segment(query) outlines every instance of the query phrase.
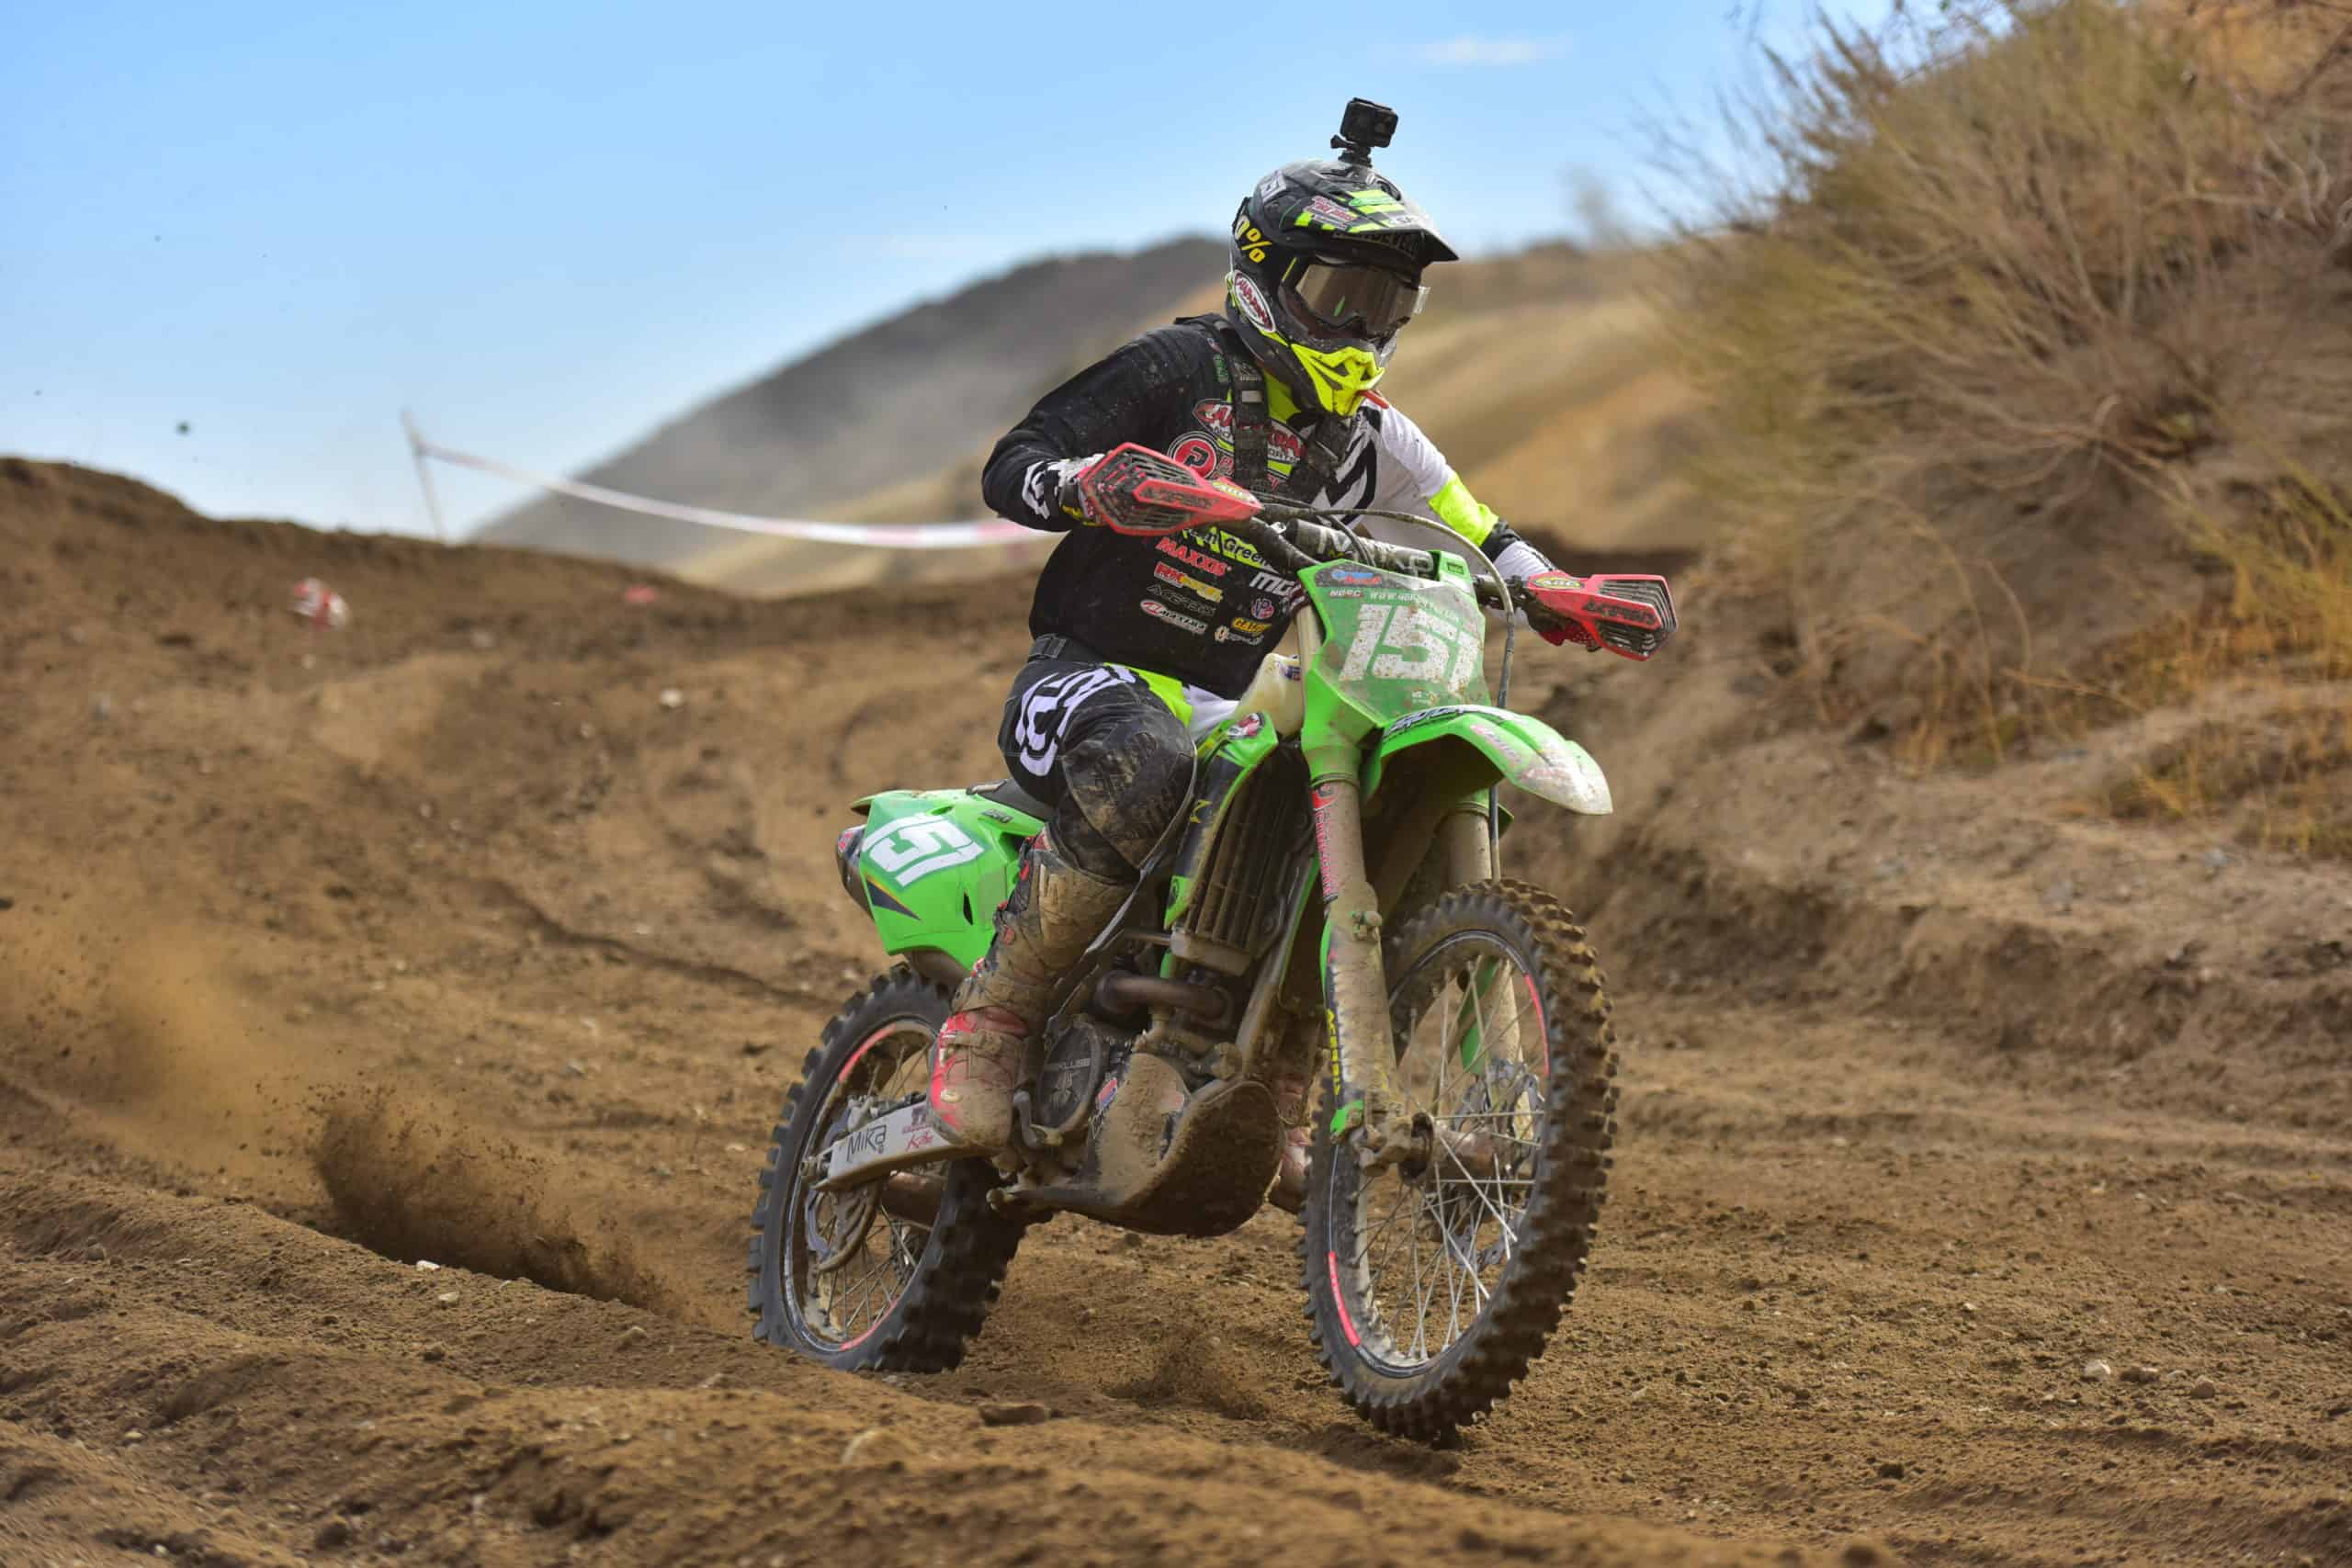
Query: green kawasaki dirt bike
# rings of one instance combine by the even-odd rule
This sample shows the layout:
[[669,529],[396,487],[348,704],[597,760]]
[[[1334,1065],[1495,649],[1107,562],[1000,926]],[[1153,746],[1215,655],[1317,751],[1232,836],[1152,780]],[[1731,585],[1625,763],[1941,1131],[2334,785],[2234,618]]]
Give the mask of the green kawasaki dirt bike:
[[[1198,745],[1192,809],[1169,829],[1127,900],[1061,984],[1016,1099],[1017,1146],[999,1164],[956,1156],[926,1122],[929,1051],[956,983],[985,952],[1023,847],[1048,812],[1012,784],[872,795],[837,846],[843,886],[899,963],[854,997],[829,1024],[786,1101],[752,1218],[749,1297],[760,1337],[845,1369],[946,1370],[979,1329],[1027,1224],[1064,1210],[1142,1232],[1202,1236],[1234,1231],[1272,1200],[1302,1215],[1302,1280],[1319,1358],[1351,1404],[1383,1430],[1438,1441],[1500,1400],[1540,1352],[1575,1288],[1600,1215],[1613,1127],[1615,1055],[1602,973],[1571,914],[1541,888],[1495,874],[1498,781],[1577,813],[1611,809],[1603,774],[1585,751],[1538,720],[1487,703],[1482,604],[1640,660],[1675,629],[1663,579],[1542,574],[1512,588],[1452,553],[1388,546],[1313,522],[1319,513],[1253,499],[1138,447],[1123,447],[1086,478],[1090,495],[1118,532],[1161,536],[1207,526],[1228,559],[1302,584],[1306,604],[1231,715]],[[1276,1179],[1318,1077],[1304,1188]]]

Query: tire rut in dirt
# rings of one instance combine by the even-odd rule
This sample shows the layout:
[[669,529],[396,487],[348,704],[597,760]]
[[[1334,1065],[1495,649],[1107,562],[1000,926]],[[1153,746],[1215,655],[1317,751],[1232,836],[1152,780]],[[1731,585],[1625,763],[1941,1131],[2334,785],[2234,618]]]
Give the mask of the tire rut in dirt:
[[[817,1208],[796,1177],[817,1141],[839,1120],[839,1092],[853,1083],[885,1084],[927,1046],[949,1010],[944,990],[899,964],[853,997],[827,1025],[786,1100],[763,1168],[747,1250],[747,1303],[757,1338],[849,1371],[944,1371],[956,1367],[993,1306],[1026,1222],[990,1208],[987,1196],[998,1178],[983,1160],[959,1160],[935,1168],[940,1184],[937,1211],[895,1292],[865,1327],[838,1340],[811,1326],[797,1305],[796,1260],[806,1249],[802,1233]],[[888,1216],[868,1215],[847,1246],[863,1247],[879,1224],[891,1238],[894,1260],[906,1256],[904,1235]]]
[[504,1279],[525,1279],[564,1293],[620,1302],[673,1316],[684,1316],[681,1293],[639,1258],[625,1230],[556,1196],[560,1176],[525,1150],[440,1109],[407,1102],[380,1090],[336,1097],[327,1103],[311,1157],[333,1209],[332,1233],[400,1262],[425,1259]]
[[[1527,1194],[1514,1227],[1501,1208],[1487,1207],[1503,1237],[1501,1271],[1465,1330],[1413,1368],[1379,1360],[1374,1346],[1386,1336],[1374,1301],[1369,1250],[1355,1214],[1362,1177],[1350,1150],[1331,1137],[1336,1089],[1326,1081],[1299,1246],[1310,1330],[1318,1357],[1351,1404],[1381,1430],[1442,1443],[1503,1399],[1543,1349],[1574,1292],[1595,1236],[1613,1140],[1617,1067],[1605,981],[1583,931],[1552,896],[1525,882],[1505,879],[1458,889],[1411,918],[1389,938],[1385,957],[1400,1055],[1408,1049],[1422,1007],[1449,991],[1442,959],[1477,945],[1510,960],[1532,985],[1544,1063],[1540,1107],[1527,1107],[1535,1145],[1532,1166],[1510,1180]],[[1408,1218],[1417,1232],[1429,1207],[1421,1204]],[[1499,1122],[1504,1112],[1491,1108],[1471,1114]],[[1440,1220],[1437,1226],[1451,1247],[1453,1228]],[[1491,974],[1476,983],[1491,992]]]

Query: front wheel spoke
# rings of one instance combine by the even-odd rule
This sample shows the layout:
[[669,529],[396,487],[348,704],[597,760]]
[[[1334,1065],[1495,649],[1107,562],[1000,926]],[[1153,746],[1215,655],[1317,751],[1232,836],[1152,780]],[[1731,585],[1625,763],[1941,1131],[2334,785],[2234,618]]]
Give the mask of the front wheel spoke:
[[[1456,1111],[1443,1116],[1431,1117],[1433,1125],[1450,1125],[1491,1120],[1516,1122],[1519,1113],[1503,1111]],[[1498,1131],[1481,1126],[1474,1129],[1480,1136],[1537,1147],[1541,1140],[1513,1133]]]
[[1478,1302],[1482,1307],[1487,1294],[1477,1277],[1476,1225],[1474,1222],[1466,1237],[1457,1237],[1451,1228],[1444,1230],[1448,1257],[1461,1264],[1469,1274]]
[[1363,1249],[1359,1254],[1360,1262],[1368,1256],[1373,1247],[1385,1237],[1385,1244],[1378,1258],[1370,1262],[1367,1271],[1376,1286],[1386,1261],[1394,1257],[1401,1235],[1410,1235],[1412,1227],[1408,1226],[1400,1234],[1396,1229],[1397,1220],[1412,1211],[1411,1205],[1401,1202],[1392,1207],[1386,1218],[1381,1221],[1363,1240]]
[[1462,1181],[1498,1224],[1503,1235],[1506,1259],[1515,1251],[1518,1238],[1510,1220],[1494,1201],[1489,1199],[1474,1176],[1450,1148],[1441,1144],[1447,1158],[1461,1174]]
[[1496,1044],[1484,1013],[1482,995],[1476,980],[1477,966],[1474,964],[1465,974],[1464,980],[1478,1036],[1479,1052],[1490,1062],[1496,1054]]
[[1410,1251],[1414,1278],[1415,1322],[1414,1353],[1419,1359],[1427,1359],[1427,1310],[1429,1303],[1429,1291],[1424,1280],[1419,1244],[1420,1226],[1418,1213],[1408,1232],[1411,1241]]
[[1453,1237],[1449,1232],[1445,1236],[1445,1258],[1450,1284],[1447,1336],[1443,1348],[1452,1345],[1461,1337],[1461,1314],[1463,1274],[1453,1255]]

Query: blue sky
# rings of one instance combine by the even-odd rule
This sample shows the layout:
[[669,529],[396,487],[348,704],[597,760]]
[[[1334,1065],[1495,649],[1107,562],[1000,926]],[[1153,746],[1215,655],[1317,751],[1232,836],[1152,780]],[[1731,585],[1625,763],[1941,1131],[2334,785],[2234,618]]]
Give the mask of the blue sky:
[[[1396,106],[1403,128],[1383,164],[1473,254],[1559,232],[1569,224],[1565,173],[1581,166],[1633,186],[1644,116],[1670,104],[1698,110],[1747,54],[1729,1],[1251,6],[667,4],[115,4],[0,6],[11,62],[0,105],[0,450],[129,471],[218,514],[290,516],[318,525],[422,532],[424,519],[396,420],[410,406],[435,437],[532,467],[569,471],[607,454],[693,403],[869,321],[1035,254],[1216,230],[1267,167],[1319,152],[1350,95]],[[520,499],[510,486],[440,469],[446,503],[469,524]]]

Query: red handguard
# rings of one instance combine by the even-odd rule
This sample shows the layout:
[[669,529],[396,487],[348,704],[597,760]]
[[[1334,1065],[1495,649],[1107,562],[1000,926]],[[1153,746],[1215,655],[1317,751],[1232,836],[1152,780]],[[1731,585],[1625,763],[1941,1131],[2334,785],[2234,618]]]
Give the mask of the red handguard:
[[1604,648],[1623,657],[1642,661],[1651,658],[1676,630],[1677,622],[1670,592],[1663,576],[1607,574],[1580,579],[1564,571],[1553,570],[1530,575],[1521,586],[1532,626],[1555,646],[1571,641],[1590,650]]
[[1165,455],[1131,442],[1118,446],[1090,468],[1076,482],[1090,515],[1118,534],[1138,536],[1164,536],[1211,524],[1242,521],[1256,515],[1260,504],[1244,491],[1207,479]]

